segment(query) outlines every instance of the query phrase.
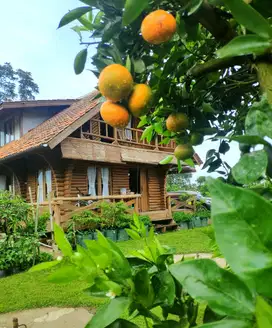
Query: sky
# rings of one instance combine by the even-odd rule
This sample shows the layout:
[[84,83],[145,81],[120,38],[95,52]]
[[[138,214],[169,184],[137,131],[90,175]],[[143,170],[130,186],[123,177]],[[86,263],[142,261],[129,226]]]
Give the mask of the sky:
[[[64,27],[58,30],[57,29],[58,24],[62,16],[69,10],[82,5],[78,0],[20,0],[6,1],[0,0],[0,10],[1,14],[0,25],[0,44],[1,48],[0,55],[0,63],[10,62],[15,69],[19,68],[31,72],[34,80],[39,86],[40,92],[36,99],[58,99],[77,98],[85,95],[93,90],[96,85],[97,81],[94,75],[90,71],[86,70],[80,75],[75,75],[73,68],[73,62],[77,53],[81,50],[77,34],[68,27]],[[240,153],[238,149],[237,143],[231,142],[231,149],[224,158],[231,166],[235,165],[239,158]],[[218,149],[218,144],[214,142],[205,141],[203,145],[196,147],[197,152],[203,161],[205,161],[207,151],[211,148]],[[206,171],[197,168],[197,173],[193,175],[195,180],[200,175],[206,175]]]

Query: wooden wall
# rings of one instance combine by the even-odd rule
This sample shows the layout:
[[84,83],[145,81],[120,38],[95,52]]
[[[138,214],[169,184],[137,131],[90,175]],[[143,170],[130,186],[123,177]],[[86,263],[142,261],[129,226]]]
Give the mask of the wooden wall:
[[162,210],[166,209],[166,196],[165,183],[166,171],[159,168],[149,168],[148,171],[148,184],[149,206],[149,210],[151,211]]

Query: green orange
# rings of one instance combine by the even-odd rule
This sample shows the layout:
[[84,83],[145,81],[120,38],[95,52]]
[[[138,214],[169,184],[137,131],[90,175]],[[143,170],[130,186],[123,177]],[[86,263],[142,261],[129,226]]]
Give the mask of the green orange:
[[179,160],[185,160],[190,158],[194,155],[194,151],[193,147],[189,144],[181,144],[183,145],[178,145],[175,149],[174,153],[175,157]]
[[170,115],[169,116],[166,121],[166,129],[172,132],[180,132],[183,130],[187,129],[189,126],[189,121],[187,115],[183,113],[174,113]]

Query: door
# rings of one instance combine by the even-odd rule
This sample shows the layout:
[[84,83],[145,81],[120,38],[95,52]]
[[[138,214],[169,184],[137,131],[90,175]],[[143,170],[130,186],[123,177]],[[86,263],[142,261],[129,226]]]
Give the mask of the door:
[[147,176],[148,178],[148,173],[147,169],[143,168],[141,168],[140,171],[140,187],[141,199],[140,203],[141,207],[141,211],[144,212],[149,211],[149,206],[148,187],[148,181]]

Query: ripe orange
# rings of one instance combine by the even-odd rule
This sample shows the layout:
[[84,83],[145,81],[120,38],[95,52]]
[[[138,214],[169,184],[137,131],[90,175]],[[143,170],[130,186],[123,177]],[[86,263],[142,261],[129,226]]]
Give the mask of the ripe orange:
[[147,108],[152,96],[152,92],[150,87],[148,85],[142,84],[137,84],[134,88],[128,102],[128,107],[133,116],[138,117],[145,115],[148,109],[149,108]]
[[119,128],[123,128],[127,126],[130,118],[129,113],[126,108],[118,104],[114,103],[110,101],[106,101],[101,107],[100,112],[101,116],[106,123],[113,127]]
[[181,145],[178,145],[175,149],[174,154],[177,159],[181,160],[185,160],[190,158],[194,155],[194,151],[193,147],[189,144],[185,144]]
[[176,113],[169,115],[169,116],[166,121],[166,129],[172,132],[179,132],[182,130],[187,129],[189,125],[189,121],[187,115],[183,113]]
[[117,64],[112,64],[103,69],[99,77],[98,86],[101,93],[104,96],[108,99],[115,102],[125,99],[129,96],[132,90],[133,86],[133,79],[130,73],[124,66]]
[[198,145],[202,144],[204,140],[204,136],[202,134],[198,133],[194,132],[196,133],[192,133],[190,137],[190,140],[191,144],[195,146]]
[[148,42],[152,44],[160,44],[170,40],[176,31],[176,21],[174,17],[169,13],[163,10],[156,10],[145,17],[142,23],[141,28],[142,35],[144,39]]

